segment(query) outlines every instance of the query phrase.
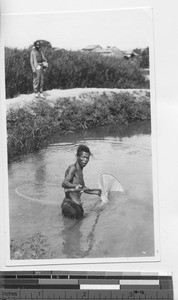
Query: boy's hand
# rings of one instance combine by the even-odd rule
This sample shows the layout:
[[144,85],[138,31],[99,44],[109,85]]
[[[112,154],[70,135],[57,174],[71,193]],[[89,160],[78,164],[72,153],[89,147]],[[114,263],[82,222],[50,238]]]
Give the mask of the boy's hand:
[[100,188],[98,191],[98,196],[100,197],[102,192]]
[[76,190],[79,190],[80,194],[84,192],[82,185],[78,184],[76,187]]
[[78,184],[77,186],[76,184],[76,189],[82,189],[82,185]]

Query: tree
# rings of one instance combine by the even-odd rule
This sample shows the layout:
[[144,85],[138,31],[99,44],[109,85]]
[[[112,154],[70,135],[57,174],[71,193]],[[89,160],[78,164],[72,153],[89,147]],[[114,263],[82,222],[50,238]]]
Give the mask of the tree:
[[146,48],[142,51],[141,56],[140,67],[143,68],[149,68],[149,47]]

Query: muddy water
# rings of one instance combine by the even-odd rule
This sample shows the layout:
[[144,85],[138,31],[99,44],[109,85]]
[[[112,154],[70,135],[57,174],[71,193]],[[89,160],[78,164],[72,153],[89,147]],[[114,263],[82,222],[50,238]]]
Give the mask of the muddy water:
[[[50,145],[37,153],[31,154],[23,157],[9,167],[9,198],[10,220],[10,238],[16,240],[29,238],[39,231],[46,236],[54,258],[65,258],[132,257],[147,257],[154,256],[154,235],[152,181],[152,163],[150,122],[138,123],[123,127],[103,127],[78,134],[71,133],[65,136],[62,140],[57,136],[52,137]],[[86,216],[80,221],[66,219],[62,216],[60,206],[64,196],[61,186],[65,171],[69,164],[74,163],[77,146],[81,142],[89,146],[93,155],[84,170],[84,174],[86,186],[93,188],[98,187],[98,176],[103,173],[110,173],[117,177],[121,183],[125,193],[111,193],[108,204],[102,205],[98,196],[83,194],[83,206]]]

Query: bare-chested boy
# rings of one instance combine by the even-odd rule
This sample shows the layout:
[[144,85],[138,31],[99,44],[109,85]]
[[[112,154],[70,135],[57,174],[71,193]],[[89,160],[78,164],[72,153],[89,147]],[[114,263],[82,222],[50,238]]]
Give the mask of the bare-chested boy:
[[68,167],[65,173],[65,177],[62,183],[62,186],[65,190],[65,197],[63,201],[61,206],[63,215],[70,218],[75,219],[80,219],[83,215],[84,213],[81,200],[81,194],[84,192],[88,194],[92,194],[100,196],[101,194],[101,190],[99,189],[90,189],[85,186],[85,184],[83,176],[83,169],[87,164],[89,161],[91,153],[89,148],[85,145],[79,145],[77,151],[77,158],[76,162]]

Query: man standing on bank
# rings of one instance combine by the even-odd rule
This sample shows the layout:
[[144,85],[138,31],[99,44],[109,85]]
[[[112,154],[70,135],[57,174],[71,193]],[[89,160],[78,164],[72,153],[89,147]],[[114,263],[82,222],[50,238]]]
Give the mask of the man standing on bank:
[[38,98],[40,95],[40,98],[45,99],[44,95],[43,94],[44,74],[45,70],[48,66],[47,60],[46,59],[42,51],[41,50],[41,45],[40,41],[35,41],[34,44],[34,46],[31,52],[30,59],[31,66],[33,73],[33,87],[35,95],[35,98]]
[[84,213],[82,205],[81,196],[82,193],[92,194],[100,196],[101,194],[101,190],[99,189],[90,189],[85,186],[85,184],[83,176],[83,169],[87,164],[89,161],[91,153],[89,148],[85,145],[79,145],[77,151],[77,158],[76,162],[68,167],[65,173],[65,177],[62,183],[62,187],[64,188],[65,196],[61,206],[63,215],[70,218],[74,219],[78,219],[82,218]]

